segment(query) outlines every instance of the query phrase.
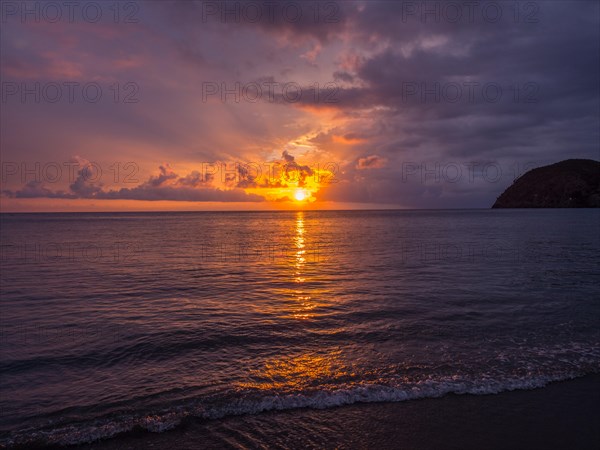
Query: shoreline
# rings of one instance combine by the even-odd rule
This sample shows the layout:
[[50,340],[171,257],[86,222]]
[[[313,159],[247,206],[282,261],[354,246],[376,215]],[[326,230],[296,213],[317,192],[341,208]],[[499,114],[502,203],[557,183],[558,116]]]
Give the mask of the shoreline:
[[232,416],[223,419],[204,421],[192,419],[173,430],[160,433],[133,431],[102,441],[64,448],[84,450],[98,450],[164,448],[192,449],[203,448],[365,448],[390,449],[395,448],[418,449],[450,448],[463,449],[502,449],[507,448],[550,449],[556,448],[593,449],[600,447],[600,428],[595,424],[600,423],[600,374],[594,374],[571,380],[551,383],[545,387],[531,390],[518,390],[486,395],[452,394],[439,398],[431,398],[398,402],[360,403],[327,409],[301,409],[265,412],[257,415]]

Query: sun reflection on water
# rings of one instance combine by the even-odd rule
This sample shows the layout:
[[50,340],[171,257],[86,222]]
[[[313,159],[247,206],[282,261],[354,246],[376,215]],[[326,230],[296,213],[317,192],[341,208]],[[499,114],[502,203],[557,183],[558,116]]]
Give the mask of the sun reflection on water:
[[314,387],[321,387],[344,380],[349,380],[356,375],[352,366],[344,363],[340,349],[323,354],[307,353],[299,355],[278,357],[267,360],[259,370],[251,370],[249,380],[239,383],[239,387],[244,388],[267,390],[276,390],[283,391],[287,389],[293,390]]
[[291,315],[296,319],[301,319],[305,320],[311,318],[315,315],[310,312],[318,306],[312,300],[311,296],[303,285],[306,281],[305,272],[305,266],[307,262],[306,257],[306,243],[305,236],[304,215],[304,211],[298,211],[296,218],[296,233],[294,237],[295,250],[294,273],[294,281],[299,287],[293,291],[293,296],[296,302],[295,312]]
[[[301,321],[307,329],[318,330],[318,319],[325,314],[325,309],[331,302],[325,276],[318,270],[321,262],[319,253],[315,251],[315,237],[310,235],[311,227],[306,225],[305,211],[297,211],[294,222],[289,223],[293,230],[289,246],[291,251],[286,258],[288,281],[286,288],[281,291],[282,297],[277,304],[279,318]],[[356,366],[348,361],[339,348],[322,351],[312,351],[294,352],[294,348],[289,348],[282,354],[271,357],[250,368],[246,379],[237,384],[241,389],[274,390],[278,392],[305,390],[317,387],[337,386],[341,383],[350,382],[356,378]],[[298,327],[299,332],[305,328]]]
[[306,263],[306,248],[304,235],[305,231],[304,224],[304,214],[301,210],[297,213],[296,224],[296,234],[294,238],[294,241],[296,249],[295,256],[295,274],[296,278],[295,279],[296,283],[302,283],[306,280],[303,276],[303,268]]

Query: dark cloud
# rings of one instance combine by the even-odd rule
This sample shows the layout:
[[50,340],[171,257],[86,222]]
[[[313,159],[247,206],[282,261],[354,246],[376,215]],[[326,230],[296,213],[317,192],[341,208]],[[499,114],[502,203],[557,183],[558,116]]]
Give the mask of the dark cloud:
[[161,200],[195,202],[205,202],[209,201],[224,202],[259,202],[264,201],[263,197],[253,194],[248,194],[240,189],[221,189],[211,186],[212,175],[207,174],[204,176],[196,171],[182,177],[173,172],[168,165],[161,165],[159,169],[159,175],[153,175],[145,182],[133,188],[121,188],[117,190],[103,190],[100,186],[90,182],[89,167],[85,166],[78,171],[76,180],[71,184],[68,192],[61,190],[52,190],[44,187],[42,182],[36,181],[29,182],[22,188],[16,191],[4,190],[3,195],[10,198],[38,198],[71,199],[131,200],[138,200],[157,201]]
[[360,170],[372,169],[376,169],[384,167],[386,163],[386,160],[377,155],[370,155],[363,158],[359,158],[355,167]]
[[10,198],[49,198],[72,199],[78,198],[77,194],[63,191],[62,190],[54,191],[43,186],[42,181],[30,181],[21,189],[17,191],[5,190],[2,191],[3,195]]
[[306,182],[306,178],[314,174],[313,169],[307,165],[301,165],[295,161],[295,157],[286,150],[283,150],[281,160],[270,161],[268,170],[267,168],[263,174],[263,170],[253,164],[236,164],[237,174],[230,174],[229,185],[235,185],[236,188],[272,188],[285,187],[293,183],[298,183],[298,186],[304,186]]
[[181,1],[173,2],[169,5],[174,11],[174,16],[178,22],[194,23],[198,26],[205,25],[219,25],[225,27],[237,27],[242,26],[258,28],[268,33],[276,35],[285,34],[291,38],[306,37],[315,38],[325,43],[344,30],[352,14],[356,12],[358,2],[352,2],[294,1],[290,0],[278,2],[259,0],[224,0],[212,1],[208,0],[195,2]]
[[304,186],[306,178],[313,175],[313,171],[310,166],[304,165],[300,165],[295,161],[295,157],[288,153],[285,149],[282,154],[282,157],[285,162],[282,165],[282,169],[285,181],[298,181],[298,186]]

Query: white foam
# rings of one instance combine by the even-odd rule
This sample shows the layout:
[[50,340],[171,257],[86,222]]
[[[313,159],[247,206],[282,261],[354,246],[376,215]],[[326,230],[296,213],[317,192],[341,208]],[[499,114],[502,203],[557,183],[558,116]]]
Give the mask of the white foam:
[[197,405],[181,411],[137,417],[124,416],[117,420],[108,420],[102,423],[95,423],[67,426],[47,431],[29,432],[2,444],[8,445],[21,444],[37,439],[49,444],[70,445],[88,443],[102,439],[110,438],[138,427],[151,432],[160,433],[177,427],[185,417],[189,416],[206,419],[219,419],[224,417],[301,408],[324,409],[357,403],[394,402],[425,398],[436,398],[451,394],[487,395],[516,390],[526,390],[544,387],[551,382],[572,379],[585,374],[581,373],[565,373],[560,375],[530,377],[526,378],[470,380],[453,377],[402,384],[395,386],[375,384],[361,384],[343,387],[333,390],[320,390],[282,394],[261,395],[253,391],[245,392],[243,396],[231,401],[225,401],[219,405]]

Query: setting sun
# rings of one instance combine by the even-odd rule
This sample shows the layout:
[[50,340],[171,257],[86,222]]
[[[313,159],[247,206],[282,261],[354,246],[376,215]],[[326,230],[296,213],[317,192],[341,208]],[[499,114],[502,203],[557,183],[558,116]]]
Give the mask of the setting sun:
[[294,196],[295,200],[300,202],[305,200],[307,197],[307,192],[303,189],[297,189],[294,194]]

